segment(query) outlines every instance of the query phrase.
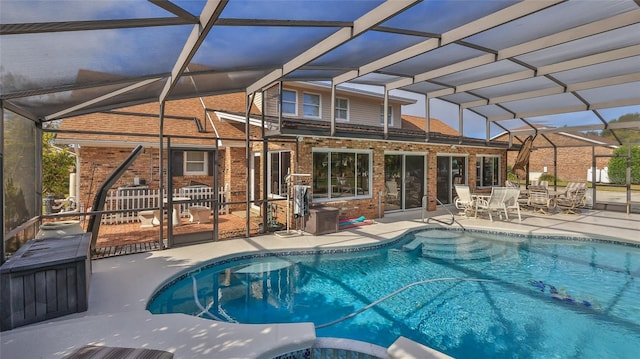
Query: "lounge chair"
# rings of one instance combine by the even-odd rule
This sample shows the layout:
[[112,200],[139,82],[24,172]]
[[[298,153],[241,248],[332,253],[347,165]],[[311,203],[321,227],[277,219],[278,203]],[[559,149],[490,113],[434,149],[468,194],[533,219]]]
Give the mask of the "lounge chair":
[[466,216],[470,216],[475,210],[475,202],[471,195],[470,189],[468,185],[464,185],[456,184],[455,188],[457,196],[454,200],[454,204],[457,209],[463,211],[460,213]]
[[479,211],[485,211],[489,214],[489,219],[493,222],[492,212],[496,211],[501,218],[504,211],[506,219],[508,219],[508,215],[506,212],[505,202],[505,198],[507,194],[507,187],[493,187],[491,194],[488,198],[478,197],[475,202],[475,211],[476,211],[475,215],[476,219]]
[[546,187],[542,186],[529,186],[529,197],[527,205],[535,210],[538,210],[544,214],[548,214],[551,207],[553,207],[552,203],[551,198]]
[[580,213],[579,207],[583,205],[584,198],[586,197],[586,188],[578,188],[571,195],[562,197],[556,197],[556,206],[561,208],[563,213],[576,214]]

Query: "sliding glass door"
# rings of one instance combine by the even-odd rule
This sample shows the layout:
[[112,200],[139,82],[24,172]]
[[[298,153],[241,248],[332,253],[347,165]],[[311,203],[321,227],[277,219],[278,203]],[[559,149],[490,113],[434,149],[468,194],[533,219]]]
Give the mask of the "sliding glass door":
[[463,156],[457,156],[439,155],[437,158],[437,197],[439,201],[445,204],[452,203],[456,195],[455,192],[454,184],[467,184],[467,158]]
[[385,154],[385,193],[384,197],[385,205],[385,211],[404,210],[421,207],[422,198],[425,193],[426,183],[426,155],[420,154],[420,155],[397,153],[397,154]]

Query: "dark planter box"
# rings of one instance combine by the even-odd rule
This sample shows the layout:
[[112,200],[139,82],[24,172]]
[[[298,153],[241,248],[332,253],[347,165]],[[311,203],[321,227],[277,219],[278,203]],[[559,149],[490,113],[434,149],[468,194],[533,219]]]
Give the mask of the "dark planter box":
[[24,245],[0,267],[0,292],[2,304],[0,308],[0,330],[4,331],[25,325],[73,313],[86,311],[88,306],[88,294],[91,271],[90,242],[90,233],[77,234],[29,241]]
[[332,207],[319,207],[314,209],[309,209],[309,215],[306,219],[305,228],[304,230],[309,233],[314,235],[318,235],[338,232],[339,220],[339,209]]

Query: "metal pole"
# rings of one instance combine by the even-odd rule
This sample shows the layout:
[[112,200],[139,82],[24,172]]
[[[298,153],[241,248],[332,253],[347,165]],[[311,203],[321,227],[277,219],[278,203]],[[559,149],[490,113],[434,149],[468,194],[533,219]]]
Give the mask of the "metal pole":
[[245,195],[246,211],[246,237],[249,238],[250,236],[250,228],[251,202],[249,196],[251,189],[251,184],[249,180],[250,157],[251,155],[250,128],[250,112],[253,101],[254,101],[255,93],[254,91],[249,97],[245,97],[247,102],[246,104],[245,141],[245,163],[246,191]]
[[[174,226],[176,226],[176,223],[174,223],[174,213],[175,209],[173,206],[173,194],[172,171],[173,173],[171,162],[172,156],[172,152],[171,137],[167,135],[167,156],[166,183],[167,216],[167,242],[169,248],[173,247],[174,243]],[[176,216],[179,220],[180,216],[180,212]]]
[[626,172],[626,209],[627,215],[629,215],[631,210],[631,158],[631,144],[627,144],[628,153],[627,151]]
[[164,236],[164,217],[163,213],[164,211],[163,204],[164,178],[163,174],[164,170],[164,151],[163,134],[164,112],[164,101],[160,102],[159,115],[159,174],[158,179],[159,183],[158,190],[159,188],[158,199],[158,206],[160,211],[159,222],[159,245],[161,249],[165,247],[163,238]]
[[[263,233],[267,233],[268,229],[268,212],[269,208],[268,197],[268,183],[267,178],[268,174],[267,161],[269,141],[265,136],[265,113],[266,107],[265,102],[265,93],[264,90],[262,94],[261,117],[262,127],[261,132],[263,148],[262,149],[262,165],[260,166],[261,176],[260,175],[261,181],[260,188],[262,188],[262,195],[261,197],[262,203],[261,207],[262,213]],[[254,189],[256,186],[254,182]],[[255,168],[255,162],[254,164],[254,170]]]
[[219,237],[219,215],[220,205],[219,182],[219,140],[217,137],[215,140],[215,153],[213,157],[214,158],[213,173],[214,177],[213,182],[214,189],[213,222],[213,240],[217,241]]
[[0,264],[4,263],[5,259],[5,241],[6,237],[4,218],[5,192],[3,159],[4,149],[4,109],[3,102],[4,101],[0,100],[0,184],[1,188],[0,199],[0,228],[2,233],[3,233],[0,246]]
[[430,100],[428,96],[429,95],[425,95],[425,114],[426,118],[425,129],[425,138],[427,142],[429,141],[430,137]]
[[595,146],[592,146],[592,208],[596,209],[596,202],[597,204],[596,197],[596,192],[597,188],[596,183],[596,163]]

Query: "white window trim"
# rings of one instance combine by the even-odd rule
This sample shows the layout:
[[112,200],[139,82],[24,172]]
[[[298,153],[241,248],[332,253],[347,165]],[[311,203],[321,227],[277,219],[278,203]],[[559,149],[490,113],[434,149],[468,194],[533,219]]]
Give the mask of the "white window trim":
[[273,193],[270,179],[271,177],[272,166],[271,155],[275,153],[278,153],[280,157],[279,159],[281,164],[282,162],[281,153],[288,152],[291,159],[291,150],[282,150],[280,151],[268,151],[267,158],[267,171],[269,179],[267,182],[267,197],[269,198],[278,199],[282,199],[287,197],[285,196],[281,196]]
[[[281,91],[286,92],[293,92],[295,96],[294,109],[294,113],[290,113],[282,111],[283,116],[284,115],[290,115],[297,116],[298,114],[298,93],[296,90],[288,89],[284,89]],[[283,107],[279,98],[278,105],[278,112],[280,112],[280,108]],[[284,103],[284,101],[283,96],[280,96],[280,97]],[[292,102],[288,102],[286,103],[290,103]]]
[[[368,182],[369,194],[361,195],[357,195],[346,197],[315,198],[312,200],[316,203],[320,203],[340,201],[356,200],[372,198],[373,194],[373,174],[374,170],[373,165],[373,150],[360,150],[337,148],[312,148],[312,158],[314,153],[329,153],[329,160],[331,157],[331,153],[337,152],[344,153],[367,154],[369,157],[369,167]],[[328,178],[330,179],[334,176],[331,173],[331,166],[328,165]],[[333,184],[329,183],[330,187]]]
[[[334,108],[334,114],[337,109],[338,109],[337,104],[338,106],[338,100],[342,100],[346,101],[347,106],[346,109],[346,118],[340,118],[336,117],[336,119],[337,121],[348,122],[350,121],[350,102],[348,98],[342,98],[336,97],[336,108]],[[343,110],[341,107],[340,110]]]
[[[208,175],[208,152],[204,151],[191,151],[185,150],[183,153],[183,176],[187,176]],[[202,161],[203,165],[203,171],[189,171],[187,166],[189,162],[187,159],[187,155],[189,152],[193,152],[202,153],[204,156],[204,160]],[[199,163],[201,163],[201,161],[197,161]],[[195,161],[189,161],[191,162],[195,162]]]
[[[489,155],[479,154],[480,155],[476,155],[476,166],[479,161],[482,165],[483,163],[483,159],[486,158],[494,158],[498,160],[498,171],[497,175],[498,179],[498,186],[500,186],[503,180],[501,177],[502,177],[502,171],[501,167],[502,167],[501,155],[492,155],[494,154]],[[479,185],[478,188],[488,188],[493,186]],[[485,178],[481,177],[483,178],[478,178],[476,179],[476,183],[480,182]],[[481,173],[482,175],[482,170]]]
[[[309,92],[303,92],[302,99],[302,109],[303,117],[307,118],[320,119],[322,118],[322,95],[317,93]],[[304,101],[305,94],[306,95],[315,96],[317,96],[319,100],[318,107],[318,116],[314,116],[306,115],[304,109],[305,105],[306,107],[307,105]],[[310,104],[309,104],[309,106],[314,106]]]
[[[394,118],[393,107],[392,105],[388,105],[389,109],[389,115],[391,119],[391,120],[388,126],[391,127],[394,125]],[[380,117],[384,117],[384,104],[380,104],[380,106],[379,110],[381,111],[380,116]],[[384,120],[380,122],[380,126],[384,126]]]

